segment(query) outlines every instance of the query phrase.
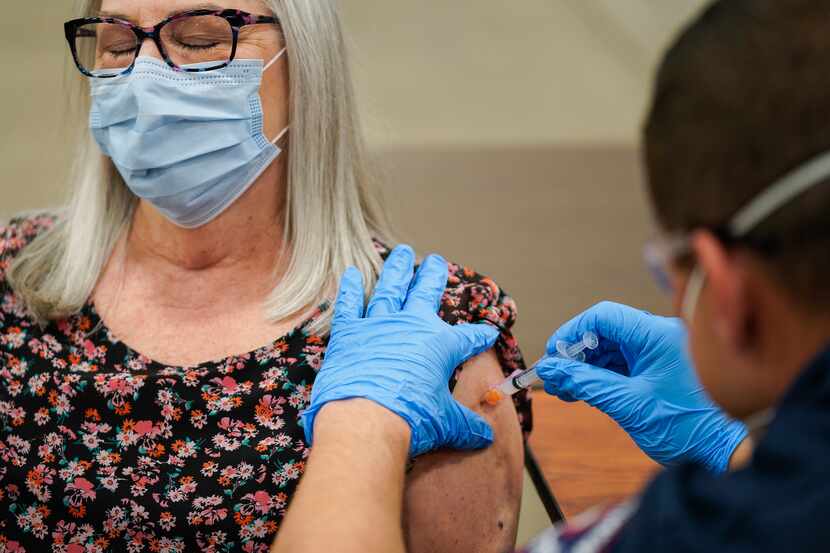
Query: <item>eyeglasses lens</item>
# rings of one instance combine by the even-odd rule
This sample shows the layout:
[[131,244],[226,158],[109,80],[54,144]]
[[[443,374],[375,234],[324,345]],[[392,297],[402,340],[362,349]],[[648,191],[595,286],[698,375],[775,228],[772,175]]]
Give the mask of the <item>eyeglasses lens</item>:
[[[187,70],[196,67],[202,70],[210,70],[226,65],[231,60],[234,44],[234,36],[230,23],[221,17],[206,15],[182,17],[169,22],[162,28],[160,38],[168,59],[177,67]],[[88,72],[97,77],[110,77],[123,73],[133,64],[139,47],[138,38],[131,28],[118,23],[91,23],[79,27],[75,36],[75,44],[79,64]]]
[[131,29],[123,25],[108,23],[91,23],[78,28],[75,38],[76,50],[79,64],[87,71],[97,76],[104,77],[116,75],[122,72],[132,65],[138,45],[138,39]]
[[200,69],[208,69],[227,64],[231,58],[234,40],[232,29],[228,21],[220,17],[206,15],[204,16],[191,16],[175,20],[164,26],[161,32],[161,39],[170,60],[177,66],[181,68],[200,63]]

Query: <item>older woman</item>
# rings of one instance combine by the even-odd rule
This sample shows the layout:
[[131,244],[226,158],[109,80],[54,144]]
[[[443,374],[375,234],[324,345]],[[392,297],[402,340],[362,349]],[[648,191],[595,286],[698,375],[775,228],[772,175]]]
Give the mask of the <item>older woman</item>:
[[[209,7],[196,0],[100,0],[87,2],[84,18],[66,23],[66,35],[76,64],[89,86],[90,112],[79,154],[71,204],[58,213],[14,220],[0,231],[0,460],[0,546],[8,550],[100,551],[267,550],[292,497],[308,454],[298,414],[306,405],[327,342],[330,308],[338,277],[347,266],[357,266],[371,287],[390,241],[383,212],[371,196],[334,0],[221,0]],[[451,551],[459,533],[474,551],[503,551],[514,539],[521,485],[522,457],[520,421],[529,430],[527,398],[519,398],[516,406],[507,404],[483,413],[495,429],[495,447],[479,453],[441,453],[417,459],[409,475],[405,522],[412,551]],[[510,332],[515,306],[490,279],[454,266],[441,314],[449,323],[488,321],[503,330],[497,349],[470,361],[454,380],[456,398],[475,408],[487,385],[524,364]],[[385,308],[380,297],[369,309]]]

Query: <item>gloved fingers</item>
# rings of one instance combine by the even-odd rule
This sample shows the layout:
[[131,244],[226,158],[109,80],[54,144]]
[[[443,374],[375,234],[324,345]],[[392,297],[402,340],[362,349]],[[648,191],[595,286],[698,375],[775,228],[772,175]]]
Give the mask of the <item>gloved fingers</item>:
[[586,363],[612,371],[624,376],[631,376],[631,371],[628,363],[617,344],[607,341],[600,344],[596,350],[586,352]]
[[645,338],[649,337],[647,320],[658,318],[637,309],[624,305],[611,302],[602,302],[589,309],[566,323],[555,332],[547,342],[546,350],[549,355],[557,354],[556,343],[562,341],[572,344],[580,342],[585,332],[592,332],[596,334],[601,344],[609,341],[618,345],[622,351],[637,355],[643,350]]
[[404,308],[408,312],[427,313],[434,314],[438,312],[448,279],[448,263],[439,255],[430,255],[422,263],[412,283]]
[[313,427],[319,408],[308,409],[301,412],[300,416],[306,442],[310,447],[313,443]]
[[348,267],[341,278],[339,290],[335,306],[335,311],[333,316],[332,327],[334,329],[341,325],[358,320],[362,317],[364,302],[364,282],[362,273],[354,267]]
[[400,245],[391,252],[385,263],[380,277],[366,311],[366,318],[382,316],[398,312],[402,309],[413,275],[415,255],[411,247],[404,245]]
[[447,377],[448,379],[457,366],[489,350],[494,346],[500,335],[500,331],[495,327],[489,324],[483,323],[478,324],[462,324],[451,328],[457,339],[458,353],[452,366],[444,367],[448,370]]
[[493,442],[493,430],[489,423],[484,420],[481,416],[464,406],[454,401],[456,414],[453,418],[457,427],[456,431],[451,433],[449,443],[445,444],[449,448],[461,450],[471,450],[482,449],[490,446]]
[[536,366],[538,375],[544,382],[546,392],[567,401],[583,401],[613,417],[618,414],[625,405],[630,405],[632,397],[627,391],[630,387],[631,379],[608,370],[583,363],[559,358],[546,358]]

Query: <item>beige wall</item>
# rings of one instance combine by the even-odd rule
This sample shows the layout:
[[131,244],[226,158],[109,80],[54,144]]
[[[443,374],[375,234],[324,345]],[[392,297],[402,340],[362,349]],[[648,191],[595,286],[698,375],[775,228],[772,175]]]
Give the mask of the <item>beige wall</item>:
[[363,113],[368,117],[371,143],[381,146],[460,145],[507,145],[635,143],[649,88],[649,79],[663,47],[681,23],[703,4],[703,0],[432,0],[409,1],[343,0],[344,14],[351,36]]
[[69,163],[69,147],[64,116],[68,103],[62,88],[67,74],[62,22],[70,16],[69,1],[62,0],[55,2],[7,2],[4,6],[7,16],[0,20],[0,66],[4,74],[0,82],[0,165],[2,169],[0,215],[7,214],[23,209],[58,204],[57,198],[63,194],[66,168]]

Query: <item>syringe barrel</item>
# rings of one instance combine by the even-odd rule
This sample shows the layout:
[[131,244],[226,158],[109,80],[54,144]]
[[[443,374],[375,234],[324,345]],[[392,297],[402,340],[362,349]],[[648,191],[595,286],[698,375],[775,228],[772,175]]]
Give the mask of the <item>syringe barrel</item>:
[[520,389],[528,388],[540,381],[536,368],[534,367],[518,376],[513,379],[515,384],[517,384]]
[[496,388],[505,396],[512,396],[529,387],[536,383],[539,379],[535,367],[534,368],[512,375],[506,379]]
[[[532,368],[521,373],[512,375],[505,380],[496,389],[504,395],[508,397],[513,395],[536,384],[541,380],[534,365]],[[584,360],[584,349],[595,349],[598,345],[599,340],[595,334],[591,332],[586,332],[583,336],[582,342],[578,344],[569,344],[563,341],[557,342],[556,346],[559,354],[554,357],[561,357],[567,359]]]
[[506,379],[498,388],[499,391],[506,396],[512,396],[527,388],[528,388],[540,381],[535,367]]

